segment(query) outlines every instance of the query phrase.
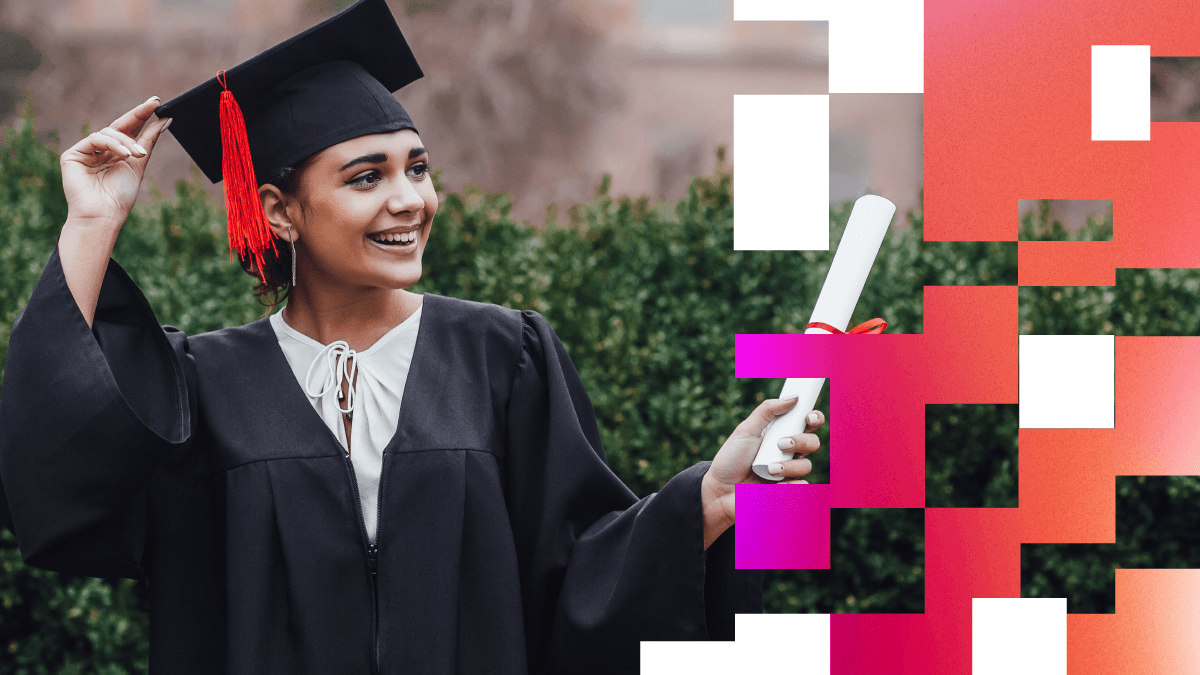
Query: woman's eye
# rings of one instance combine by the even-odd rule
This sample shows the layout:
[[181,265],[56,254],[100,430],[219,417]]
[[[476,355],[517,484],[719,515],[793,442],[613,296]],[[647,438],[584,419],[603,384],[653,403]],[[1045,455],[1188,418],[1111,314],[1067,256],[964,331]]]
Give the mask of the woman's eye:
[[350,185],[368,187],[372,187],[381,180],[381,178],[378,171],[371,171],[346,182]]
[[409,168],[408,173],[417,179],[420,179],[428,175],[430,168],[428,163],[421,162],[423,163],[418,163]]

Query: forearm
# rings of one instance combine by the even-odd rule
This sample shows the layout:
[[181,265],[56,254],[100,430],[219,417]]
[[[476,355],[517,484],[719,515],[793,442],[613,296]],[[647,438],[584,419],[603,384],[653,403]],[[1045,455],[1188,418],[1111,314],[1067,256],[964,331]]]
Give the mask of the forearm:
[[93,322],[96,305],[109,260],[121,225],[97,224],[78,221],[68,218],[62,229],[58,244],[59,255],[67,285],[89,327]]

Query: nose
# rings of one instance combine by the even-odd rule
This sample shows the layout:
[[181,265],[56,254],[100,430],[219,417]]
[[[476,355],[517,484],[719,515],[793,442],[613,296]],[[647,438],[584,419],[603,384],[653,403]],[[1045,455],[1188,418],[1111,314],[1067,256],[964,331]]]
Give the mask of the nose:
[[413,212],[418,212],[424,209],[425,204],[423,199],[412,183],[410,178],[405,174],[395,184],[395,188],[387,201],[387,207],[390,213],[394,215]]

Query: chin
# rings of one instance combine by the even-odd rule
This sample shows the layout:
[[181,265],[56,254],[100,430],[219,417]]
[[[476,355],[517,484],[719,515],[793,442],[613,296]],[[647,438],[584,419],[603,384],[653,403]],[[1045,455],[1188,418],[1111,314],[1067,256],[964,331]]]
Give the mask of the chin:
[[361,284],[372,287],[396,290],[406,288],[415,284],[419,281],[422,275],[422,249],[418,248],[415,252],[396,257],[371,255],[369,259],[362,261],[366,264],[360,273]]
[[393,289],[405,289],[417,283],[421,279],[422,268],[419,259],[414,263],[407,263],[399,265],[387,271],[387,284],[381,284]]

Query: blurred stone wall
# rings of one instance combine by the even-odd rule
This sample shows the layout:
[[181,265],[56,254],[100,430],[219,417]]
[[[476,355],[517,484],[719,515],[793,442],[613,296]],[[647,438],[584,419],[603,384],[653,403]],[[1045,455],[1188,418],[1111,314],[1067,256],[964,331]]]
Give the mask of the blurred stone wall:
[[1200,57],[1151,57],[1151,122],[1200,122]]
[[[826,94],[828,28],[825,22],[733,22],[728,0],[394,0],[391,7],[427,75],[397,94],[413,116],[449,191],[472,184],[513,194],[517,217],[539,223],[551,203],[563,208],[591,197],[604,172],[612,175],[612,193],[678,198],[692,176],[712,171],[718,146],[727,147],[727,166],[732,160],[732,95],[737,94]],[[64,147],[78,139],[84,123],[97,129],[153,94],[169,99],[350,4],[341,0],[0,0],[0,114],[10,125],[19,113],[21,93],[28,91],[39,130],[59,129]],[[915,204],[920,185],[920,98],[914,106],[874,106],[875,112],[830,110],[833,145],[864,139],[862,152],[834,154],[834,169],[874,189],[887,188],[904,209]],[[176,179],[191,177],[191,162],[176,142],[167,139],[156,150],[149,176],[166,192]],[[873,141],[881,134],[903,139],[888,143]]]

